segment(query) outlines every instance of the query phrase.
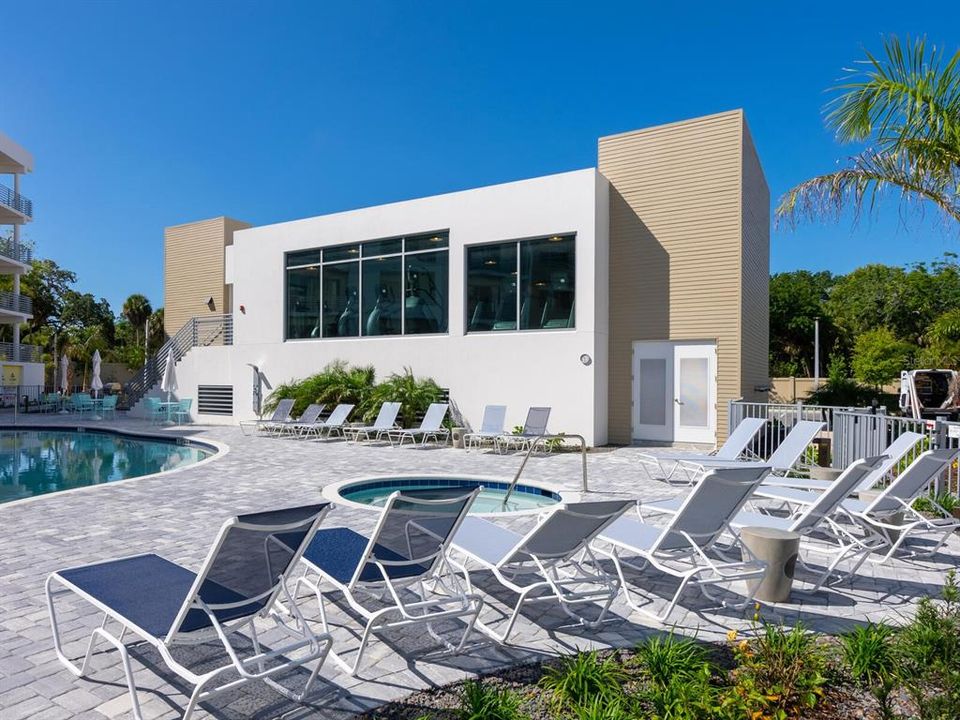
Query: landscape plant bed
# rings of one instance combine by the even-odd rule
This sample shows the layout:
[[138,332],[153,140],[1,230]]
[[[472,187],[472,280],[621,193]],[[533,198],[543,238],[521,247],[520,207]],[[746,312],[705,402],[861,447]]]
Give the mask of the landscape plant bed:
[[950,570],[940,599],[922,599],[913,614],[900,626],[864,624],[836,637],[811,633],[801,625],[789,629],[765,622],[756,614],[752,631],[742,636],[731,630],[725,643],[706,643],[664,632],[655,635],[634,648],[587,652],[537,663],[522,664],[475,679],[417,693],[365,714],[369,720],[706,720],[955,720],[960,719],[960,590]]

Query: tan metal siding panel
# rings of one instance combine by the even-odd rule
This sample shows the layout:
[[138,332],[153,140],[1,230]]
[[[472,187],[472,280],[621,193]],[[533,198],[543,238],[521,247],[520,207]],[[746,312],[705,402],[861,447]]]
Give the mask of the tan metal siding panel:
[[640,340],[714,340],[718,347],[718,436],[726,435],[726,401],[740,394],[741,172],[742,112],[737,111],[599,139],[599,170],[611,183],[610,274],[609,436],[612,442],[631,442],[632,342]]
[[[233,231],[250,225],[228,218],[220,217],[166,228],[164,250],[164,301],[165,329],[168,335],[174,335],[191,317],[214,313],[219,314],[227,311],[227,294],[224,282],[224,246],[232,243]],[[209,297],[214,297],[214,309],[210,309],[204,301]]]

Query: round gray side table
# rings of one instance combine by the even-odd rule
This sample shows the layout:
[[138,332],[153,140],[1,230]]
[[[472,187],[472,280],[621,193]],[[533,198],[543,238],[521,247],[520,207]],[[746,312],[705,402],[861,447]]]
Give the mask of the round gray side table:
[[[880,494],[881,490],[866,490],[857,492],[858,499],[867,504],[872,503]],[[904,522],[904,512],[897,512],[883,518],[883,522],[893,525],[902,525]],[[898,540],[901,533],[897,530],[882,528],[876,530],[886,537],[892,544]]]
[[784,602],[788,600],[791,592],[801,536],[795,532],[763,527],[744,527],[740,534],[740,540],[743,546],[742,552],[743,560],[757,559],[766,563],[767,569],[762,579],[747,581],[756,599],[768,602]]
[[454,448],[464,448],[464,435],[468,430],[464,427],[453,427],[451,433],[451,443]]
[[809,471],[809,475],[811,479],[830,481],[834,481],[842,474],[843,470],[829,467],[818,467],[811,467]]

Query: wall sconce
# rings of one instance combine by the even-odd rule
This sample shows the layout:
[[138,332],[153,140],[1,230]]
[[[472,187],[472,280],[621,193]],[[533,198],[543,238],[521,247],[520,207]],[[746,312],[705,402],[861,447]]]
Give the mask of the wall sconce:
[[242,303],[240,306],[239,304],[239,309],[241,313],[242,314],[246,314],[246,310],[244,305]]
[[216,308],[215,302],[213,296],[208,296],[205,303],[210,311],[214,311]]

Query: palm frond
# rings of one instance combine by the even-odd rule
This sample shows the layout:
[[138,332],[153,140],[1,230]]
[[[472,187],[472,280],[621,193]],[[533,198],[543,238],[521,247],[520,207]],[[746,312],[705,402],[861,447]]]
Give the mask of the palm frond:
[[862,141],[873,136],[878,146],[901,148],[903,142],[920,138],[944,140],[955,147],[960,147],[960,50],[945,61],[943,52],[932,46],[929,50],[925,39],[912,40],[908,37],[902,45],[896,36],[884,40],[885,57],[881,59],[866,52],[865,69],[852,75],[851,80],[832,89],[843,93],[827,105],[826,123],[836,131],[838,139],[843,142]]
[[899,190],[901,202],[907,206],[923,201],[930,201],[948,217],[960,223],[960,195],[958,191],[958,175],[954,173],[944,177],[912,162],[906,153],[896,154],[868,151],[853,158],[851,167],[810,179],[793,188],[783,195],[776,211],[777,218],[795,224],[799,218],[838,217],[845,206],[851,208],[857,218],[864,209],[872,209],[880,195],[891,189]]

